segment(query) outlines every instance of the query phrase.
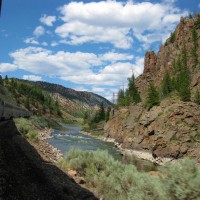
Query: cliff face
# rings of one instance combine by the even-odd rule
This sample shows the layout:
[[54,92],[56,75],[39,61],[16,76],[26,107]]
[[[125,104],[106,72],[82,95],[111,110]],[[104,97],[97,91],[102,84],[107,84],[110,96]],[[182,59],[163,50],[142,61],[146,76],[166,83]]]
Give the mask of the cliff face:
[[[200,22],[200,18],[198,14],[195,18],[191,19],[181,18],[180,22],[175,31],[165,43],[165,44],[161,46],[159,51],[157,55],[152,51],[145,54],[144,61],[144,70],[143,74],[136,79],[136,83],[142,96],[143,100],[146,96],[147,89],[150,82],[154,82],[156,86],[160,86],[162,80],[165,72],[167,69],[173,76],[173,64],[175,60],[177,60],[183,49],[185,48],[187,55],[187,66],[190,70],[191,76],[191,89],[193,93],[197,88],[200,88],[200,73],[199,66],[195,64],[195,58],[192,52],[194,48],[196,42],[197,48],[196,52],[197,54],[197,58],[200,62],[200,53],[199,49],[200,45],[200,29],[196,28]],[[195,30],[197,35],[194,40],[193,31]]]
[[[200,106],[192,102],[182,102],[177,97],[173,99],[171,98],[164,99],[159,106],[154,107],[150,110],[145,109],[142,103],[136,105],[132,105],[126,108],[114,109],[111,114],[110,120],[105,124],[105,136],[115,138],[124,148],[144,150],[151,152],[154,157],[164,157],[179,158],[185,155],[193,157],[199,162],[200,142]],[[136,80],[136,84],[143,100],[146,98],[148,86],[150,82],[154,82],[155,86],[160,87],[162,80],[167,69],[172,77],[173,76],[174,70],[174,62],[179,58],[185,48],[187,55],[187,66],[190,72],[192,100],[196,89],[200,89],[200,65],[199,67],[200,57],[200,53],[199,49],[200,45],[200,15],[197,15],[194,19],[189,19],[181,18],[180,23],[165,44],[161,46],[157,56],[153,51],[145,53],[144,62],[144,72]],[[197,64],[196,60],[199,61]]]
[[162,101],[161,105],[157,107],[153,107],[149,112],[141,106],[143,105],[133,105],[128,108],[124,108],[117,110],[113,111],[111,118],[107,123],[104,128],[106,137],[110,137],[115,138],[118,143],[122,144],[123,149],[124,148],[142,150],[146,150],[152,153],[156,157],[167,157],[178,158],[184,155],[190,156],[196,158],[200,163],[200,148],[199,144],[200,140],[200,106],[192,102],[184,102],[176,100],[171,99],[167,99]]

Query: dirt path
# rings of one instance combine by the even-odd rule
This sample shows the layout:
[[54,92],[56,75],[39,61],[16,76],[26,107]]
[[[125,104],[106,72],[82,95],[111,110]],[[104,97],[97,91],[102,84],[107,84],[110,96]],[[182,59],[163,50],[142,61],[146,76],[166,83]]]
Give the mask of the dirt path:
[[17,130],[13,121],[9,121],[5,122],[0,122],[0,200],[41,200],[60,200],[64,199],[69,200],[91,200],[96,199],[93,194],[86,190],[82,188],[75,183],[64,173],[54,165],[50,163],[43,160],[36,151],[25,139],[21,137]]

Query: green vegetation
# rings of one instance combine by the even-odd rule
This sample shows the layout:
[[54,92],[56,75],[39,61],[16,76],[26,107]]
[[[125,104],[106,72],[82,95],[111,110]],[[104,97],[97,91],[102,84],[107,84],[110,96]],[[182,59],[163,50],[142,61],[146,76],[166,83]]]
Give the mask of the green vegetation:
[[200,29],[200,14],[197,13],[196,16],[195,27],[196,29]]
[[152,107],[160,104],[160,100],[159,93],[156,89],[153,83],[150,83],[148,90],[147,98],[146,103],[146,107],[149,109],[153,108]]
[[180,60],[178,60],[179,64],[178,69],[179,67],[179,71],[177,72],[176,79],[176,88],[179,93],[180,96],[183,101],[190,101],[191,96],[190,85],[190,74],[189,70],[187,66],[187,53],[185,48],[184,48],[180,57]]
[[38,133],[37,133],[35,125],[33,124],[31,120],[23,118],[17,118],[19,119],[15,119],[15,123],[18,130],[22,135],[23,137],[27,138],[32,141],[35,142],[39,141],[38,140]]
[[22,118],[18,118],[14,119],[15,123],[16,126],[18,130],[22,135],[23,137],[27,138],[33,142],[38,142],[38,131],[47,128],[60,128],[60,125],[55,121],[51,119],[46,119],[42,117],[34,116],[32,116],[32,117],[28,119]]
[[6,76],[4,80],[4,85],[7,90],[11,93],[14,99],[16,99],[18,105],[22,105],[35,114],[40,115],[48,114],[53,115],[57,115],[59,118],[62,115],[58,102],[53,99],[50,95],[46,93],[42,90],[35,86],[31,83],[25,81],[21,81],[14,79],[10,79]]
[[121,162],[115,160],[105,151],[82,151],[77,149],[73,149],[68,153],[60,163],[61,168],[75,169],[79,175],[85,178],[87,186],[95,191],[99,196],[106,200],[136,200],[140,199],[151,200],[174,200],[199,199],[200,193],[200,171],[192,160],[187,159],[183,160],[176,164],[170,164],[166,167],[159,168],[156,176],[151,176],[147,173],[142,172],[138,172],[135,166],[122,164]]
[[135,80],[134,73],[131,78],[128,78],[128,87],[126,91],[123,90],[125,89],[120,89],[118,93],[117,104],[119,106],[127,106],[131,104],[132,103],[137,103],[141,102],[141,98],[138,90],[135,83]]
[[174,43],[176,39],[176,32],[171,32],[169,39],[166,41],[164,45],[166,46],[171,43]]
[[103,103],[104,102],[102,102],[99,109],[98,110],[94,112],[90,112],[86,111],[84,115],[83,122],[84,125],[88,125],[88,127],[86,127],[85,126],[84,131],[88,132],[87,131],[93,130],[91,129],[96,129],[98,124],[105,121],[108,121],[110,113],[111,107],[108,107],[106,111],[105,110]]
[[176,33],[174,32],[172,33],[171,34],[169,40],[170,43],[174,43],[176,39]]
[[193,28],[192,33],[193,45],[192,52],[191,53],[194,58],[195,62],[195,68],[197,66],[199,61],[198,60],[198,36],[197,32],[195,28]]
[[162,96],[165,97],[169,95],[173,90],[173,86],[172,81],[171,79],[168,71],[166,71],[164,75],[164,76],[163,80],[161,84]]

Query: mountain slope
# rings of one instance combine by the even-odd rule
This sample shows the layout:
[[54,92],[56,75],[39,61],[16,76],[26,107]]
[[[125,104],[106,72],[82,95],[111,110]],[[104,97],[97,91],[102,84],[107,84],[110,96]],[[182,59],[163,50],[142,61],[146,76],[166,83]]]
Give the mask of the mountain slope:
[[98,108],[102,102],[105,108],[107,108],[107,107],[112,105],[113,104],[106,99],[96,94],[89,92],[81,91],[77,91],[69,88],[65,88],[65,87],[60,85],[44,82],[32,82],[32,84],[33,84],[39,88],[47,92],[52,96],[54,100],[58,101],[63,110],[72,115],[73,116],[79,117],[83,117],[85,112],[86,111],[91,110],[92,112]]
[[[143,102],[138,104],[133,104],[128,107],[113,109],[110,115],[110,119],[104,127],[105,131],[105,136],[114,138],[122,147],[130,149],[137,149],[150,152],[155,157],[168,157],[176,159],[186,155],[194,158],[200,163],[199,155],[200,149],[200,105],[194,102],[194,95],[197,90],[200,89],[200,53],[199,49],[200,45],[200,14],[196,14],[195,18],[181,18],[180,23],[165,44],[161,46],[157,55],[152,51],[146,53],[144,59],[144,70],[143,74],[136,78],[136,84],[140,92]],[[190,87],[191,95],[191,101],[187,102],[183,102],[177,94],[176,87],[174,92],[170,94],[167,98],[161,99],[161,104],[150,109],[150,110],[144,107],[147,95],[149,83],[153,83],[159,91],[161,91],[162,81],[167,70],[169,73],[171,78],[176,78],[177,70],[177,63],[180,63],[179,60],[183,59],[183,53],[184,51],[185,66],[189,72]]]

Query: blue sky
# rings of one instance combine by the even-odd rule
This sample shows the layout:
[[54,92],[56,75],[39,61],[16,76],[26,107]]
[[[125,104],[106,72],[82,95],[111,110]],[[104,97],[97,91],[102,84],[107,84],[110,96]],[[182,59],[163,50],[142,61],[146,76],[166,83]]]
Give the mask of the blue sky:
[[151,50],[158,51],[159,46],[166,40],[179,22],[181,16],[188,16],[188,13],[200,12],[200,0],[163,0],[159,1],[155,0],[144,1],[140,0],[128,1],[80,1],[52,0],[3,0],[3,4],[2,15],[0,19],[0,72],[3,76],[7,75],[13,77],[35,81],[40,80],[60,84],[64,86],[78,90],[90,91],[103,96],[111,100],[113,92],[117,93],[119,88],[127,85],[127,78],[131,76],[132,70],[136,77],[143,72],[143,58],[146,51]]

